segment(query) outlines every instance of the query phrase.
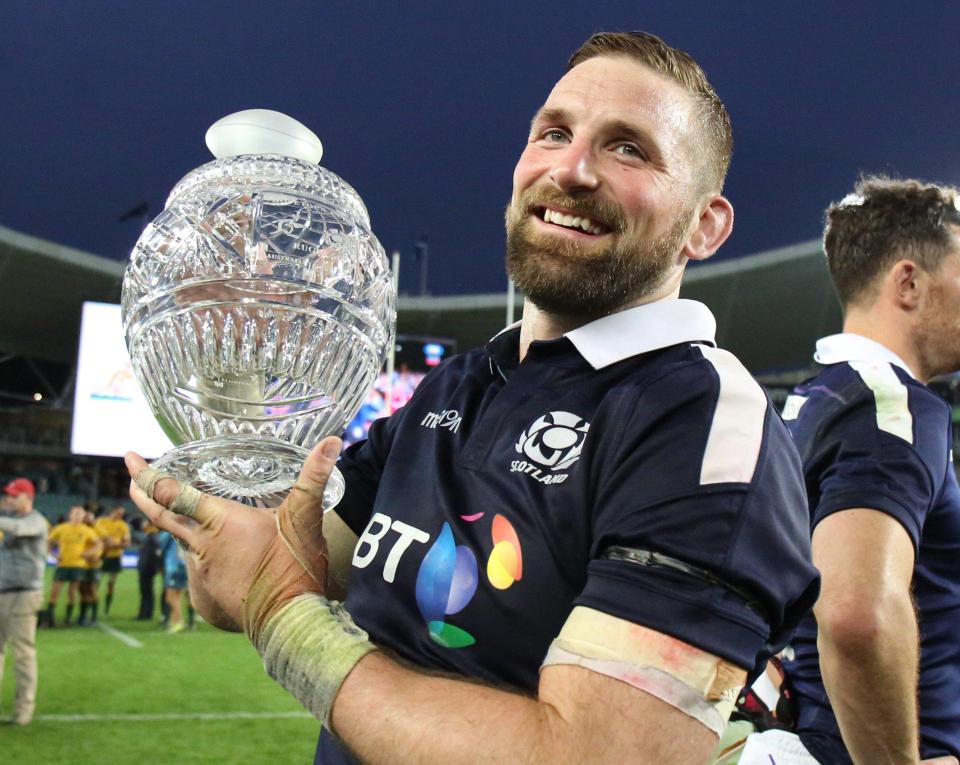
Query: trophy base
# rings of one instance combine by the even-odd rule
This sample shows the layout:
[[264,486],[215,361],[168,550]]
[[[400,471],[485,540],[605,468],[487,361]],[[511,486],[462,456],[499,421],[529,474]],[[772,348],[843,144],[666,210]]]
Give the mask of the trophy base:
[[[203,493],[233,500],[255,507],[273,508],[279,506],[294,484],[309,450],[279,440],[255,436],[237,436],[219,437],[186,443],[169,451],[153,462],[151,467],[169,473],[182,482],[189,482]],[[324,490],[323,511],[331,510],[342,498],[344,491],[344,479],[335,467]]]

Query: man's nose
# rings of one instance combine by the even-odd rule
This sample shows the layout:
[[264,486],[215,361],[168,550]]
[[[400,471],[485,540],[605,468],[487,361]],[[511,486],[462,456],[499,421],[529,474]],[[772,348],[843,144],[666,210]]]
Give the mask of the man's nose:
[[578,142],[574,140],[563,151],[559,152],[554,165],[549,174],[550,179],[560,190],[568,193],[573,191],[594,190],[599,186],[599,180],[593,148],[586,142]]

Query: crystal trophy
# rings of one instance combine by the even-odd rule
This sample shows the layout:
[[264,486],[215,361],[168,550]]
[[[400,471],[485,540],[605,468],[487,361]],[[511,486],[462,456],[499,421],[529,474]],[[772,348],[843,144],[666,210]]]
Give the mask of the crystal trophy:
[[[216,159],[190,172],[172,189],[163,211],[146,227],[134,247],[122,284],[122,313],[127,345],[135,374],[160,425],[176,446],[153,464],[206,493],[264,507],[277,506],[290,489],[310,448],[324,436],[341,434],[377,378],[395,334],[396,296],[385,252],[371,230],[368,212],[356,191],[335,174],[318,165],[323,150],[318,138],[295,119],[267,110],[247,110],[221,119],[207,132],[207,144]],[[337,471],[328,482],[323,506],[333,507],[343,494],[343,479]]]

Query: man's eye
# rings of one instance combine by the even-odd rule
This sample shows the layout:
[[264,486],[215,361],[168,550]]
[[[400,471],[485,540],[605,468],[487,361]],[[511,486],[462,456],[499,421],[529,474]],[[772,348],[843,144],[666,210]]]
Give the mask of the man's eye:
[[622,144],[619,144],[613,148],[615,152],[624,156],[635,157],[643,159],[644,155],[640,148],[634,144],[626,143]]
[[545,131],[541,134],[541,138],[549,142],[563,142],[567,140],[565,132],[559,129],[550,129]]

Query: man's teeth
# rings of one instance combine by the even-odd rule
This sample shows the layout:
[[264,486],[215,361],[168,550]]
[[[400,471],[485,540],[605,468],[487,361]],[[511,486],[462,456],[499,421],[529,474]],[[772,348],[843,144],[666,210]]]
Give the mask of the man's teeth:
[[586,232],[594,235],[598,235],[602,233],[601,229],[592,222],[589,218],[577,216],[567,215],[547,208],[545,209],[543,218],[545,222],[570,228],[578,228]]

